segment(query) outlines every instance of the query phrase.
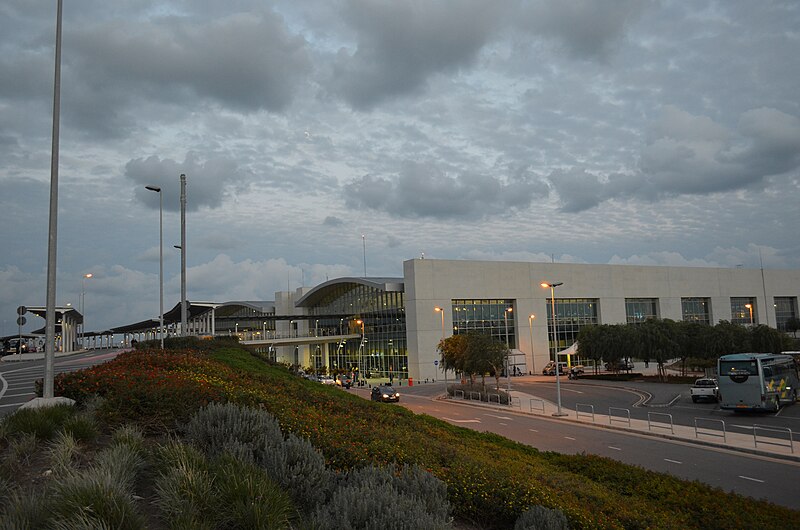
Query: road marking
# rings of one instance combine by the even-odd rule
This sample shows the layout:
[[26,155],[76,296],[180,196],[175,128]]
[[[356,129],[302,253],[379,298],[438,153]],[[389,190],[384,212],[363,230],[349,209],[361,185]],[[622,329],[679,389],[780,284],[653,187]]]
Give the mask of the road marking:
[[577,438],[566,436],[563,438],[570,440],[575,441],[576,439]]
[[766,481],[758,479],[740,475],[739,478],[760,483],[764,483]]
[[512,418],[510,417],[494,415],[495,414],[482,414],[485,416],[493,417],[498,419],[507,420],[512,420]]
[[509,425],[507,423],[499,422],[499,425],[505,426]]
[[608,448],[613,450],[620,451],[621,451],[621,448],[616,447],[612,446],[608,446]]
[[743,425],[733,424],[730,426],[744,429],[748,429],[752,430],[754,428],[750,425]]
[[7,398],[16,397],[21,397],[26,396],[35,395],[35,392],[25,392],[27,393],[17,394],[4,394],[3,397],[9,397]]
[[481,423],[479,419],[460,420],[443,417],[444,420],[456,423]]
[[539,431],[535,429],[529,429],[530,432],[536,432],[538,433]]
[[665,461],[672,463],[678,464],[682,464],[682,462],[680,461],[664,458]]

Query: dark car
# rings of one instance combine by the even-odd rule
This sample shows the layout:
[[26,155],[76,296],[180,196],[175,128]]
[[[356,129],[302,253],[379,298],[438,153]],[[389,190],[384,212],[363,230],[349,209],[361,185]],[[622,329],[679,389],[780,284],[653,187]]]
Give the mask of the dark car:
[[617,372],[628,371],[633,370],[633,364],[627,359],[621,359],[615,362],[610,362],[606,363],[605,367],[607,371]]
[[371,394],[371,400],[375,401],[388,402],[398,402],[400,398],[400,394],[392,387],[387,385],[382,385],[373,387]]
[[342,387],[348,389],[352,386],[353,383],[351,378],[349,376],[345,375],[338,375],[335,381],[337,385]]

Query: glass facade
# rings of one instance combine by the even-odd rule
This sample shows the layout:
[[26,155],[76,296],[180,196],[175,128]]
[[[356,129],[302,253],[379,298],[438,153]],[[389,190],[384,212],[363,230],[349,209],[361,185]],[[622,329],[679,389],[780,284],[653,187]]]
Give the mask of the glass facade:
[[775,297],[774,301],[776,320],[776,326],[778,330],[785,331],[787,321],[794,318],[798,318],[797,301],[797,297]]
[[756,308],[756,299],[753,297],[731,297],[731,323],[743,325],[758,324],[758,316]]
[[659,319],[658,299],[654,298],[629,298],[625,300],[626,308],[626,317],[627,323],[632,324],[642,323],[649,319]]
[[469,332],[476,332],[488,335],[508,345],[512,349],[517,348],[517,342],[515,325],[513,313],[513,300],[489,299],[452,299],[453,334],[465,334]]
[[550,358],[554,359],[556,352],[564,350],[574,343],[578,334],[583,327],[590,325],[599,324],[598,305],[598,299],[583,299],[575,298],[555,299],[555,310],[556,314],[555,325],[556,336],[554,337],[553,328],[552,299],[547,298],[547,316]]
[[[318,335],[361,335],[361,338],[343,340],[328,345],[329,371],[353,371],[374,378],[408,378],[407,345],[406,347],[404,296],[403,292],[389,291],[357,283],[342,283],[330,287],[319,302],[309,309],[309,321]],[[324,351],[315,352],[316,346],[312,345],[311,358],[317,368],[324,366]]]
[[708,298],[691,297],[691,298],[681,298],[682,312],[682,320],[688,322],[694,322],[704,324],[711,324],[710,311],[710,299]]

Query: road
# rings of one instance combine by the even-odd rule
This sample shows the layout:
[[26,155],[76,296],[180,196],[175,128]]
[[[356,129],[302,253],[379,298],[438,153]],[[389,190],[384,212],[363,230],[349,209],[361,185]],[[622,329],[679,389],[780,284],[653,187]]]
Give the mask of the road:
[[[26,361],[0,362],[0,417],[10,414],[26,402],[34,398],[35,380],[43,378],[44,374],[44,359]],[[105,362],[114,358],[122,350],[91,350],[85,353],[56,358],[54,365],[54,373],[58,373],[74,371]]]
[[[754,498],[763,499],[794,509],[800,509],[800,462],[749,454],[736,451],[620,431],[543,416],[524,414],[507,409],[465,404],[461,401],[433,400],[433,396],[443,392],[443,385],[425,385],[401,390],[401,405],[415,412],[427,414],[459,426],[479,431],[489,431],[542,450],[571,454],[588,453],[608,457],[618,461],[639,466],[653,471],[664,472],[686,480],[697,480],[712,486]],[[617,393],[609,393],[611,400],[623,400]],[[356,392],[368,398],[368,392],[357,388]]]

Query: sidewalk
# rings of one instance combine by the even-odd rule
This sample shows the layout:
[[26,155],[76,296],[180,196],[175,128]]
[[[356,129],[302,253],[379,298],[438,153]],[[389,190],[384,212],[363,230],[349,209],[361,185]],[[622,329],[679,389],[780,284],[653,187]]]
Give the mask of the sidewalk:
[[[757,435],[725,432],[722,420],[704,419],[695,427],[671,424],[671,418],[666,414],[654,411],[648,411],[649,421],[630,418],[626,409],[613,409],[611,415],[593,412],[593,408],[589,405],[579,407],[577,411],[561,407],[563,416],[557,416],[558,410],[557,405],[542,398],[511,389],[511,406],[475,401],[458,397],[450,398],[450,402],[473,406],[507,411],[545,418],[552,421],[564,421],[599,428],[661,438],[736,451],[756,455],[789,460],[800,462],[800,441],[794,440],[790,443],[788,431],[779,429],[775,431],[759,429]],[[436,399],[443,399],[442,395]]]

